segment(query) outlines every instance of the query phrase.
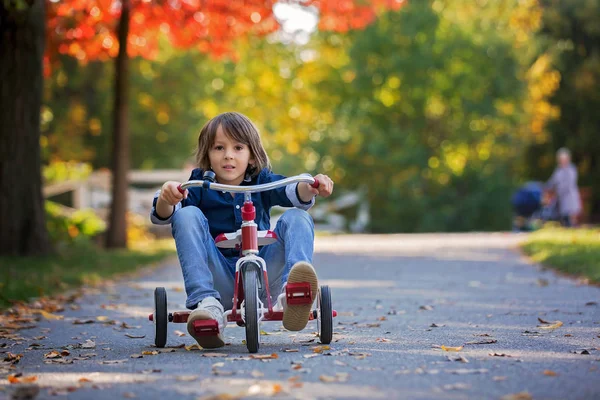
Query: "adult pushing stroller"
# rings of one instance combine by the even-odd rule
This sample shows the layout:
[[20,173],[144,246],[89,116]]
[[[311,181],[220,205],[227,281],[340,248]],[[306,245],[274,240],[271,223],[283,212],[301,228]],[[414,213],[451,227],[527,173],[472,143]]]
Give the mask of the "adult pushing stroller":
[[524,232],[536,230],[541,226],[544,221],[556,220],[556,202],[555,197],[544,192],[543,182],[532,181],[528,182],[517,190],[513,195],[511,199],[514,214],[513,221],[513,231],[520,232]]

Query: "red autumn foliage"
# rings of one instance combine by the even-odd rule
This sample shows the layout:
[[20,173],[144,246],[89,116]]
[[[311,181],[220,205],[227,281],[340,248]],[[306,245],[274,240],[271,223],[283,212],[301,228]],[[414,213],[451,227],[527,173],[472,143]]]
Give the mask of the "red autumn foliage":
[[[250,35],[265,35],[278,29],[279,25],[273,13],[273,5],[277,2],[266,0],[131,0],[131,17],[128,44],[129,56],[140,56],[146,58],[154,58],[158,50],[158,39],[162,32],[177,48],[196,48],[200,51],[216,56],[233,55],[232,43],[234,39]],[[121,11],[121,3],[117,0],[47,0],[47,29],[46,70],[57,54],[66,54],[82,61],[113,58],[118,54],[118,42],[116,38],[116,27]],[[342,32],[354,29],[361,29],[373,22],[379,12],[389,9],[399,9],[406,0],[318,0],[298,1],[290,0],[281,2],[317,8],[320,17],[319,29]]]

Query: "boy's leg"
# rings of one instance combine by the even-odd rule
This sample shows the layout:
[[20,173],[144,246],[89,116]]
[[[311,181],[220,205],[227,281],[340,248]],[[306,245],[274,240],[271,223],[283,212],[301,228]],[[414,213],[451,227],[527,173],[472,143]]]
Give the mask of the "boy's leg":
[[282,291],[283,284],[287,282],[288,276],[293,265],[301,260],[312,264],[312,260],[314,248],[314,224],[311,216],[305,211],[295,208],[285,211],[278,221],[274,230],[277,236],[277,242],[263,247],[258,254],[266,261],[270,292],[273,298],[276,299],[278,294]]
[[201,300],[208,297],[213,297],[221,301],[225,309],[230,309],[233,295],[234,275],[230,268],[230,263],[217,248],[209,231],[208,221],[200,209],[191,206],[182,208],[175,213],[172,220],[172,232],[175,240],[178,256],[182,270],[187,296],[186,307],[193,310]]
[[[231,307],[233,292],[233,277],[228,260],[218,250],[209,231],[208,222],[201,210],[195,207],[184,207],[173,216],[172,229],[183,274],[187,296],[186,307],[193,310],[188,317],[187,326],[188,333],[204,348],[216,348],[224,346],[223,332],[226,324],[224,320],[224,310]],[[205,328],[212,329],[218,327],[218,334],[206,334]]]
[[311,216],[305,211],[297,209],[292,209],[285,212],[279,220],[275,229],[278,238],[277,242],[264,247],[259,254],[266,261],[269,281],[269,286],[273,299],[277,298],[278,294],[285,291],[282,285],[289,283],[308,282],[311,286],[312,295],[310,304],[290,305],[285,304],[284,309],[283,325],[286,329],[296,331],[303,329],[307,324],[311,307],[318,290],[318,282],[315,270],[312,266],[312,258],[314,247],[314,226]]

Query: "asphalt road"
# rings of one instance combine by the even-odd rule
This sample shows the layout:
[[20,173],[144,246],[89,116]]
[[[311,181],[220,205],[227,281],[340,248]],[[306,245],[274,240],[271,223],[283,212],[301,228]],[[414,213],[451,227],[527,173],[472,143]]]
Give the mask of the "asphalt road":
[[[166,286],[169,311],[183,310],[185,297],[180,269],[175,260],[132,278],[89,291],[64,310],[62,320],[42,319],[32,328],[16,332],[20,338],[0,339],[0,360],[9,353],[23,355],[11,373],[22,373],[20,380],[33,376],[36,382],[11,384],[0,378],[0,399],[39,391],[36,398],[103,399],[107,398],[182,399],[280,398],[459,399],[600,399],[600,288],[555,274],[527,261],[514,249],[522,236],[511,234],[458,234],[448,235],[341,236],[318,237],[314,262],[322,284],[331,285],[337,317],[334,321],[334,341],[329,348],[319,346],[315,322],[299,333],[285,332],[279,322],[264,323],[260,355],[274,358],[250,358],[243,343],[244,329],[230,324],[224,333],[229,345],[214,352],[183,348],[194,343],[183,324],[169,324],[168,347],[155,354],[153,324],[146,319],[153,307],[153,287]],[[57,358],[47,358],[54,353],[66,352]]]

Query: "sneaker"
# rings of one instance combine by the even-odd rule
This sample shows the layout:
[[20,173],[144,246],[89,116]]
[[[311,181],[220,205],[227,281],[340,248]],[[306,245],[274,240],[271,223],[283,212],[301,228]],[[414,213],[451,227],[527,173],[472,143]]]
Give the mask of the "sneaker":
[[297,262],[292,268],[289,274],[287,283],[299,283],[308,282],[311,287],[311,300],[310,304],[300,304],[288,305],[286,299],[285,287],[283,292],[278,298],[278,305],[282,296],[281,305],[283,309],[283,325],[285,329],[292,331],[299,331],[305,328],[309,320],[312,304],[318,292],[318,282],[317,275],[312,265],[306,262]]
[[273,311],[284,311],[287,305],[286,298],[285,283],[283,286],[282,293],[278,296],[275,304],[273,307]]
[[[207,297],[200,302],[195,310],[192,311],[189,316],[187,322],[187,328],[188,332],[197,342],[202,348],[217,348],[225,346],[223,332],[225,327],[224,320],[224,310],[220,301],[213,297]],[[193,322],[199,320],[216,320],[217,322],[219,331],[217,335],[201,336],[196,336],[194,329]]]

